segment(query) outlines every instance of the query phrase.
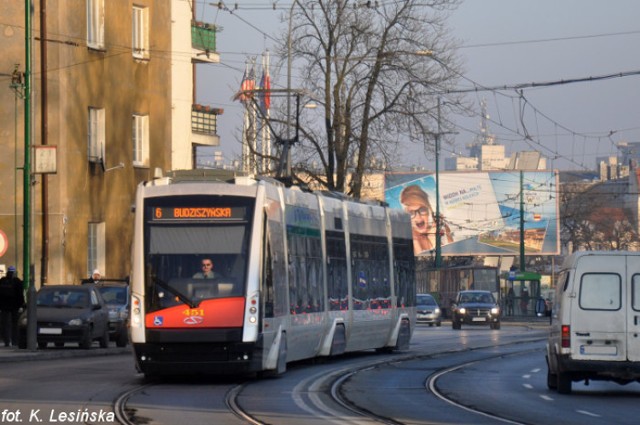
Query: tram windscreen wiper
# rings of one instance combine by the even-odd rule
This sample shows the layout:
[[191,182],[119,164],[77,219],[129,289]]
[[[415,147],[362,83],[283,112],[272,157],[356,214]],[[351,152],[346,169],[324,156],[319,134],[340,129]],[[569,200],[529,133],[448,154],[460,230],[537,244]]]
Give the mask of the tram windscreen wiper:
[[193,300],[166,282],[158,278],[154,279],[155,284],[168,291],[177,297],[181,301],[185,304],[189,305],[191,308],[195,308],[199,305],[199,301]]

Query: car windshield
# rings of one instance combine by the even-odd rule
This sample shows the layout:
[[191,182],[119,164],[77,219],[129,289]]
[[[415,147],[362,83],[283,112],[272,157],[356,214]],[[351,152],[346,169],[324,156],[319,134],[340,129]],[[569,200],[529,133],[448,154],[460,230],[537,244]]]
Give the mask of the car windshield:
[[430,295],[418,295],[417,298],[417,305],[436,305],[435,299]]
[[460,303],[495,303],[492,293],[482,292],[467,292],[460,295]]
[[44,289],[38,293],[36,302],[37,306],[44,307],[67,308],[88,308],[90,304],[89,294],[86,290],[76,289]]
[[106,304],[111,305],[127,305],[127,288],[124,286],[99,286],[98,289],[102,296]]

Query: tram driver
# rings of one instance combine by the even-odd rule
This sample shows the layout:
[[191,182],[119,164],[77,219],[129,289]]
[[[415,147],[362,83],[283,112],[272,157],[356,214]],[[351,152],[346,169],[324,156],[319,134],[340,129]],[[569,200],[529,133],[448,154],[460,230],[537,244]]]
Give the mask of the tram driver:
[[192,278],[201,279],[212,279],[217,277],[217,274],[213,270],[213,262],[211,258],[207,257],[202,259],[201,264],[201,271],[194,274]]

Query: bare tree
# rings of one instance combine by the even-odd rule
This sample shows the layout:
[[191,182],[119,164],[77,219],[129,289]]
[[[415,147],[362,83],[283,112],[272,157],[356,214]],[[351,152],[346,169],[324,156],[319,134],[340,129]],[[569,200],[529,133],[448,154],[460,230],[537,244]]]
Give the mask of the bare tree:
[[[401,149],[409,149],[411,143],[423,145],[425,152],[432,152],[435,136],[448,130],[448,121],[438,123],[437,98],[453,86],[462,69],[456,57],[455,43],[449,35],[445,24],[447,15],[457,4],[459,0],[436,0],[418,1],[396,0],[373,1],[321,0],[296,0],[291,9],[291,31],[285,34],[281,54],[287,60],[290,53],[298,72],[302,72],[302,83],[296,85],[315,95],[314,101],[321,106],[322,124],[314,126],[309,118],[301,117],[299,144],[295,148],[295,171],[297,177],[304,175],[316,185],[360,197],[365,174],[373,168],[385,168],[398,159]],[[445,108],[453,108],[459,100],[448,94]]]
[[633,224],[631,211],[623,207],[624,202],[619,187],[616,191],[615,185],[602,183],[573,183],[564,185],[560,193],[560,204],[561,232],[563,244],[572,251],[581,250],[614,250],[637,249],[638,234]]

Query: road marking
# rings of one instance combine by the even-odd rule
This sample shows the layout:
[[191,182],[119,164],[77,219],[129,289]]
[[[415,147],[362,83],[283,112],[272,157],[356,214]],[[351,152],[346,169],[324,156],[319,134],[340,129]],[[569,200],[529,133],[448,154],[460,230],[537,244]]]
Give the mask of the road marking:
[[536,373],[540,372],[541,369],[540,368],[536,368],[531,371],[532,373]]
[[523,388],[524,387],[528,389],[533,389],[533,386],[530,384],[523,384]]
[[524,377],[522,378],[526,379],[530,379],[531,375],[527,374],[526,374],[522,376]]
[[601,415],[600,415],[586,411],[582,410],[578,410],[575,412],[580,413],[588,416],[595,417],[601,417]]
[[553,401],[555,400],[551,397],[546,395],[540,395],[540,397],[544,400],[549,401]]

